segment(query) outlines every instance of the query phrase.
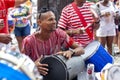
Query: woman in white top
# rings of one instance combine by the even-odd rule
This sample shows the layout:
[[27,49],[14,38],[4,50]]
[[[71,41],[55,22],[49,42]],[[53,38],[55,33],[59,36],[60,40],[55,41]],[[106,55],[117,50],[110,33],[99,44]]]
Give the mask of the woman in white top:
[[101,13],[100,22],[100,26],[96,33],[96,35],[98,38],[98,39],[105,48],[105,44],[107,47],[107,49],[110,54],[112,54],[112,48],[113,38],[116,34],[115,27],[114,19],[116,11],[115,8],[114,4],[109,0],[105,0],[98,2],[97,5],[99,8]]

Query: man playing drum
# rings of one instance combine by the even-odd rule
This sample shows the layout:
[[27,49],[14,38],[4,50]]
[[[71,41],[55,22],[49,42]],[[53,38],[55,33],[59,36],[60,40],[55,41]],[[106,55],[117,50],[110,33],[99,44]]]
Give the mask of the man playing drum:
[[[40,30],[36,32],[31,35],[27,36],[23,41],[23,43],[22,52],[29,56],[30,56],[30,58],[34,61],[38,68],[40,73],[43,75],[49,74],[48,73],[48,69],[44,67],[48,67],[48,65],[46,64],[41,64],[40,61],[42,54],[43,56],[47,55],[56,54],[54,53],[60,54],[64,56],[69,59],[72,55],[76,55],[78,56],[84,53],[84,49],[74,42],[74,40],[67,35],[66,32],[65,32],[59,28],[56,28],[56,22],[54,13],[50,10],[46,8],[42,8],[39,13],[38,16],[38,20],[37,20]],[[61,47],[66,48],[72,48],[72,50],[62,51],[61,52]]]

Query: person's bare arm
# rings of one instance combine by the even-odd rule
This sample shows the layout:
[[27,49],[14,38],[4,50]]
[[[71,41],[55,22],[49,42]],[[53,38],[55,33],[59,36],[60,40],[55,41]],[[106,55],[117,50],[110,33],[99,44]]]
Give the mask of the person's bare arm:
[[84,50],[83,47],[78,46],[78,44],[74,42],[71,47],[73,49],[70,49],[66,51],[61,51],[56,54],[60,54],[64,56],[69,59],[70,58],[73,56],[79,56],[83,54],[84,54]]
[[75,42],[74,42],[71,47],[74,54],[71,55],[78,55],[78,56],[82,54],[84,54],[84,48],[80,46]]
[[0,33],[0,42],[6,44],[7,44],[12,41],[12,39],[9,34]]
[[66,30],[62,28],[60,29],[64,30],[69,36],[71,36],[75,34],[83,34],[85,32],[80,28],[74,29]]
[[41,55],[40,58],[35,61],[35,65],[37,66],[38,70],[40,73],[40,74],[45,75],[49,74],[48,73],[48,69],[45,67],[48,67],[48,64],[44,64],[40,63],[40,61],[43,57],[43,55]]

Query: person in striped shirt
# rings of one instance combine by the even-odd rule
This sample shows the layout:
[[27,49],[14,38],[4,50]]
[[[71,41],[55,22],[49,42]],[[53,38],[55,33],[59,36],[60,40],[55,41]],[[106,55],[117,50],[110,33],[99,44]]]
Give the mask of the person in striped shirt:
[[[48,69],[44,67],[49,66],[46,64],[42,64],[39,62],[41,58],[41,56],[56,54],[59,54],[64,56],[69,59],[73,55],[78,55],[78,56],[84,53],[84,51],[83,47],[81,47],[71,38],[66,34],[66,32],[59,28],[56,28],[56,22],[54,13],[50,10],[46,8],[42,8],[39,13],[38,16],[38,24],[40,28],[40,30],[36,32],[31,35],[30,35],[25,38],[24,38],[23,42],[22,53],[24,53],[30,57],[34,62],[35,60],[35,63],[37,66],[41,74],[45,75],[49,73],[47,73]],[[68,48],[72,48],[71,50],[61,51],[61,47]]]
[[[91,8],[89,7],[95,3],[84,0],[74,0],[74,2],[69,4],[63,8],[60,18],[58,22],[58,27],[66,31],[69,35],[70,36],[80,45],[84,47],[96,38],[94,37],[95,33],[94,32],[98,29],[99,25],[99,18],[98,14],[96,14],[95,10],[94,10]],[[75,9],[76,7],[77,9],[77,10]]]

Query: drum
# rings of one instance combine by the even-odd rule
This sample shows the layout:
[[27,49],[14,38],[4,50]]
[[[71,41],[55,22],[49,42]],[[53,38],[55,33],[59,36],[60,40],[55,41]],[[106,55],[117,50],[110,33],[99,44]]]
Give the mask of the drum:
[[120,76],[120,65],[118,64],[107,64],[102,70],[100,74],[101,80],[120,80],[119,78]]
[[32,60],[27,56],[23,54],[13,52],[13,54],[11,51],[11,54],[2,52],[0,52],[0,80],[42,80],[42,76],[38,74],[40,73],[38,72],[37,68]]
[[47,75],[45,76],[43,76],[43,80],[71,80],[77,76],[77,74],[83,71],[85,67],[85,64],[83,58],[80,56],[75,56],[69,59],[67,59],[61,55],[50,55],[52,56],[48,56],[42,59],[41,62],[41,63],[48,64],[49,67],[47,67],[49,70]]
[[108,63],[113,63],[113,58],[104,48],[103,46],[102,48],[102,46],[98,41],[94,41],[92,42],[85,47],[85,54],[81,55],[85,61],[86,66],[88,63],[93,63],[95,66],[95,72],[100,72],[104,66]]

